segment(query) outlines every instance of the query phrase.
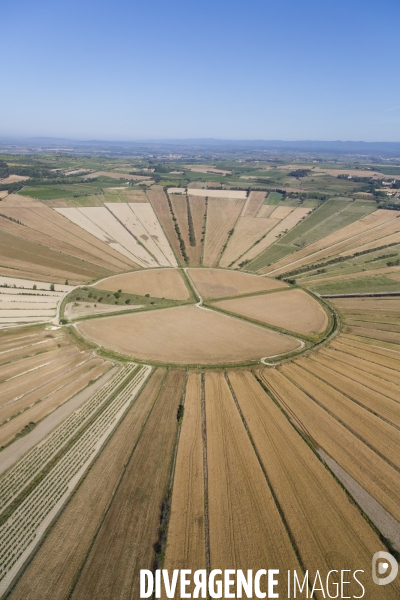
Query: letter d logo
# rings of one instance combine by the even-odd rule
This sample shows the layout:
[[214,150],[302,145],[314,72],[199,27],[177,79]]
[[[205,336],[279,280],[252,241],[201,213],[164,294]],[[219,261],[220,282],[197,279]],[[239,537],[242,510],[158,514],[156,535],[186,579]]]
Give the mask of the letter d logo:
[[[390,554],[386,552],[381,551],[374,554],[372,562],[372,575],[374,583],[378,585],[386,585],[394,581],[398,573],[398,564],[394,557]],[[377,575],[383,575],[388,572],[389,567],[392,567],[388,575],[384,577],[380,577]]]

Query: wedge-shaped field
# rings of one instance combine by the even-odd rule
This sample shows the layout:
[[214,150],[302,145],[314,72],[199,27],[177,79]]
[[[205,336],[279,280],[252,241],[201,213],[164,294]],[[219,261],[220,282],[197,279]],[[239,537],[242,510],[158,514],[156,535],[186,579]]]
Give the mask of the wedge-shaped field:
[[[108,209],[116,218],[132,235],[137,242],[147,251],[149,255],[148,259],[152,258],[159,266],[171,266],[169,262],[151,236],[129,204],[113,203],[107,203],[106,206]],[[135,208],[135,203],[131,205]]]
[[263,370],[261,376],[267,387],[281,406],[314,447],[321,448],[328,454],[396,519],[400,520],[400,508],[398,502],[398,498],[400,494],[400,484],[397,470],[370,448],[343,424],[339,421],[296,385],[284,366],[278,369]]
[[347,198],[334,198],[325,202],[287,233],[283,235],[269,248],[253,261],[251,268],[257,270],[275,263],[287,255],[293,254],[299,249],[325,237],[349,224],[374,211],[375,207],[373,203],[362,201],[357,201],[353,202]]
[[189,299],[189,292],[178,269],[153,269],[151,270],[145,270],[132,273],[118,275],[101,281],[93,286],[102,290],[117,291],[121,289],[123,292],[145,296],[148,293],[151,297],[181,300],[185,300]]
[[68,319],[74,320],[94,315],[98,315],[110,313],[121,312],[143,308],[143,305],[136,305],[130,304],[126,306],[113,306],[105,304],[88,304],[84,302],[68,302],[64,308],[64,317]]
[[303,291],[296,289],[262,295],[250,296],[243,298],[218,301],[215,305],[221,309],[290,331],[305,335],[314,335],[322,333],[328,325],[328,318],[326,313],[319,302]]
[[233,271],[218,269],[205,268],[201,269],[188,269],[188,272],[195,286],[199,293],[203,298],[210,299],[220,298],[273,290],[289,287],[286,283],[273,279]]
[[245,201],[238,199],[229,199],[225,198],[209,198],[208,202],[206,228],[203,258],[203,264],[210,267],[217,266],[221,253],[228,238],[229,233],[234,227],[243,207]]
[[90,596],[97,598],[117,598],[121,600],[129,600],[136,597],[139,584],[140,569],[152,569],[156,558],[154,547],[158,540],[161,507],[167,496],[176,438],[177,426],[176,412],[182,396],[185,379],[185,371],[170,371],[167,376],[132,455],[127,465],[110,506],[79,573],[79,578],[71,595],[71,600],[76,600]]
[[[21,277],[21,272],[30,273],[31,279],[47,280],[64,282],[67,277],[71,283],[87,281],[95,277],[105,276],[111,273],[105,269],[72,256],[61,253],[45,246],[11,234],[2,230],[0,238],[0,261],[7,269],[14,269],[13,273],[14,277]],[[9,274],[2,269],[3,276]]]
[[267,218],[271,216],[271,215],[274,211],[276,207],[273,205],[263,204],[259,210],[256,216],[258,218]]
[[205,222],[206,200],[204,197],[192,196],[188,196],[190,211],[192,218],[195,245],[191,246],[191,243],[189,239],[189,245],[191,248],[191,257],[190,264],[193,266],[198,266],[201,264],[201,260],[204,238],[204,234],[203,230]]
[[189,373],[186,389],[184,408],[184,416],[180,436],[174,476],[172,501],[164,566],[170,573],[174,569],[190,569],[194,570],[206,568],[204,494],[204,481],[201,398],[202,394],[201,385],[201,375],[196,373]]
[[32,600],[40,597],[43,600],[63,600],[70,590],[78,571],[90,548],[92,540],[102,522],[103,516],[123,472],[124,465],[128,462],[137,443],[144,423],[151,410],[165,374],[160,368],[154,374],[103,451],[95,462],[81,485],[52,529],[12,593],[14,599]]
[[[43,478],[23,497],[11,513],[8,519],[0,525],[1,536],[0,554],[2,558],[0,574],[0,593],[4,593],[37,544],[44,532],[68,498],[71,492],[85,472],[104,443],[122,418],[150,371],[149,367],[141,367],[133,376],[127,385],[107,403],[104,408],[100,407],[88,425],[81,430],[81,435],[72,441],[55,463],[50,463]],[[55,443],[63,444],[59,437]],[[9,494],[13,494],[11,486]],[[42,453],[39,460],[43,459]],[[51,435],[54,438],[56,432]],[[20,477],[17,483],[21,483]]]
[[168,200],[164,192],[161,190],[147,190],[147,196],[155,213],[166,236],[177,260],[179,264],[184,264],[183,258],[180,247],[173,219],[168,202]]
[[275,208],[271,214],[271,218],[281,220],[285,218],[295,210],[295,207],[279,206]]
[[[82,207],[76,208],[55,209],[59,212],[86,230],[111,246],[137,264],[143,267],[157,266],[157,262],[147,251],[134,237],[131,232],[127,229],[125,224],[119,220],[106,207]],[[115,204],[110,205],[115,210]]]
[[228,267],[243,255],[253,246],[258,246],[258,244],[267,233],[278,224],[279,220],[273,218],[269,219],[257,219],[252,217],[240,216],[235,226],[233,235],[229,239],[228,244],[222,255],[220,262],[220,267]]
[[159,248],[165,257],[168,265],[177,266],[177,262],[173,252],[154,210],[148,202],[138,203],[130,204],[131,210],[135,213],[139,220],[145,228],[151,238]]
[[227,383],[222,373],[207,373],[205,377],[205,401],[207,448],[208,490],[208,505],[210,536],[210,569],[252,569],[256,571],[272,563],[285,572],[290,569],[299,569],[297,558],[270,489],[239,414]]
[[[302,207],[293,209],[286,217],[282,218],[276,224],[258,244],[254,246],[249,250],[234,264],[234,268],[239,266],[238,263],[244,261],[251,261],[277,240],[282,234],[291,229],[311,212],[311,209]],[[257,270],[257,268],[253,268],[253,264],[250,266],[251,270]],[[271,219],[275,219],[273,212],[270,216]]]
[[19,202],[10,202],[2,207],[2,214],[16,220],[0,219],[0,229],[14,234],[67,254],[96,265],[112,272],[124,270],[132,264],[105,244],[83,230],[54,210],[42,204],[38,206],[36,202],[29,206],[18,206]]
[[[281,260],[268,267],[261,269],[262,273],[273,273],[277,275],[282,272],[285,272],[311,262],[316,262],[332,255],[336,255],[356,247],[373,240],[379,240],[380,238],[400,230],[400,220],[397,219],[397,215],[393,215],[394,211],[382,210],[380,209],[346,226],[297,252],[296,253]],[[377,247],[381,244],[377,242]]]
[[257,360],[263,357],[288,353],[300,347],[300,342],[295,339],[238,319],[207,309],[198,308],[193,305],[173,308],[90,320],[77,324],[78,330],[92,341],[122,354],[134,357],[140,360],[149,360],[162,363],[185,364],[226,364]]
[[188,197],[185,195],[171,195],[169,196],[175,218],[185,245],[185,250],[189,260],[189,264],[194,264],[195,260],[195,246],[191,245],[190,238],[188,208]]
[[[387,422],[400,428],[400,406],[398,402],[399,387],[380,378],[371,373],[352,367],[350,357],[345,362],[345,355],[334,350],[327,348],[309,356],[305,367],[312,371],[315,365],[315,374],[333,387],[343,393],[358,404],[366,408],[373,414],[382,418]],[[374,370],[371,365],[370,371]]]
[[249,195],[244,206],[242,211],[241,216],[246,217],[255,217],[262,205],[265,199],[265,192],[258,192],[252,191]]
[[[250,372],[229,372],[229,379],[256,448],[303,561],[304,567],[314,573],[319,570],[323,580],[332,568],[332,557],[335,556],[335,569],[363,569],[368,572],[372,555],[376,552],[376,548],[386,549],[355,506],[349,502],[344,490],[337,483],[314,453],[297,432]],[[354,580],[348,587],[348,594],[357,595],[360,589]],[[369,585],[369,593],[373,596],[372,580]]]
[[[332,387],[337,375],[330,373],[327,368],[308,359],[301,359],[295,364],[287,365],[285,372],[294,380],[300,388],[327,410],[340,422],[344,424],[348,429],[354,433],[366,444],[396,469],[400,470],[400,458],[398,450],[400,443],[400,433],[398,429],[362,406],[350,399],[348,394],[345,394]],[[379,396],[376,401],[379,402]]]

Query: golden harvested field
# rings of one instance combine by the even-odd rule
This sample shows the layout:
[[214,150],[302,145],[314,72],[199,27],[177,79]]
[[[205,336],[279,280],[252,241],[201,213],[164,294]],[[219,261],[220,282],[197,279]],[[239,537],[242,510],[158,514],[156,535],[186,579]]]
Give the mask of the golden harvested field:
[[242,211],[241,216],[246,217],[255,217],[263,204],[265,197],[265,192],[258,192],[252,191],[249,195],[244,206]]
[[83,282],[93,278],[107,275],[107,271],[100,267],[81,261],[74,257],[67,255],[63,255],[55,251],[40,245],[2,231],[0,246],[0,262],[6,266],[22,267],[22,270],[31,271],[32,277],[41,279],[41,274],[54,273],[58,275],[60,279],[67,277],[70,279]]
[[147,191],[147,197],[157,217],[179,264],[183,264],[183,259],[179,245],[179,241],[176,234],[172,217],[169,207],[167,198],[165,194],[162,190],[156,190],[152,189]]
[[400,351],[386,350],[385,348],[379,347],[379,341],[377,341],[370,347],[364,343],[355,341],[348,337],[344,342],[345,336],[341,336],[337,342],[332,343],[331,347],[340,349],[349,354],[372,364],[371,369],[375,365],[382,377],[386,379],[392,380],[392,377],[397,377],[396,371],[400,371]]
[[187,382],[184,407],[184,416],[180,436],[174,476],[172,500],[164,567],[170,571],[174,569],[190,569],[194,570],[206,568],[204,497],[204,480],[203,457],[201,400],[201,374],[189,373]]
[[167,309],[109,317],[81,322],[76,326],[79,332],[94,342],[119,353],[141,360],[147,360],[166,363],[195,365],[200,364],[227,364],[258,360],[262,357],[288,353],[300,347],[299,341],[293,338],[217,312],[192,306],[183,306]]
[[266,218],[270,217],[272,213],[276,210],[276,205],[271,205],[265,204],[263,205],[262,205],[258,212],[256,216],[258,218]]
[[323,332],[328,324],[328,318],[326,312],[316,300],[301,290],[295,289],[275,292],[263,295],[250,296],[238,299],[223,300],[215,303],[217,307],[232,313],[241,315],[251,319],[304,335],[315,335]]
[[328,454],[396,519],[400,520],[400,507],[398,501],[400,490],[400,483],[397,471],[362,441],[306,394],[297,387],[283,366],[278,369],[262,370],[261,377],[267,387],[290,418],[311,442],[316,449],[321,448]]
[[4,214],[20,221],[23,225],[4,219],[0,219],[0,225],[1,229],[33,241],[95,264],[112,272],[125,270],[129,265],[120,254],[118,258],[112,249],[89,234],[83,235],[83,231],[55,211],[44,206],[39,208],[35,207],[29,208],[24,207],[5,209]]
[[108,278],[97,283],[93,287],[114,292],[120,289],[126,293],[144,295],[148,294],[153,297],[181,300],[185,300],[189,299],[189,292],[179,271],[175,269],[154,269],[141,271],[134,273],[123,274]]
[[273,210],[271,214],[271,218],[276,219],[282,220],[283,219],[293,212],[294,208],[295,207],[278,206]]
[[[305,568],[315,572],[319,569],[322,577],[326,578],[327,573],[333,568],[333,562],[336,569],[369,569],[371,558],[377,547],[384,548],[378,537],[370,528],[354,505],[349,503],[344,491],[331,476],[320,461],[249,372],[231,372],[228,377],[273,490],[282,509],[293,537],[301,555]],[[353,591],[348,593],[359,593],[353,580]],[[368,592],[373,592],[371,584]]]
[[223,198],[219,199],[213,198],[209,198],[208,203],[206,229],[204,245],[203,262],[204,266],[214,267],[218,264],[220,257],[222,251],[230,230],[234,229],[237,220],[244,205],[245,200],[237,199],[229,199]]
[[72,351],[67,357],[62,357],[54,362],[47,365],[45,363],[40,371],[32,371],[15,378],[13,378],[1,384],[0,423],[4,423],[6,420],[19,413],[27,407],[42,399],[48,393],[62,385],[62,378],[68,376],[72,377],[75,370],[90,359],[90,354],[86,353],[82,355]]
[[146,231],[145,236],[140,238],[140,239],[154,249],[151,251],[157,256],[160,263],[169,266],[177,266],[177,261],[154,210],[149,202],[137,202],[128,204],[140,223]]
[[[238,268],[238,263],[244,260],[250,261],[271,245],[274,242],[282,235],[291,229],[296,225],[311,212],[311,209],[303,208],[296,208],[287,215],[287,216],[278,220],[276,224],[258,244],[246,252],[233,266],[233,268]],[[270,214],[270,219],[274,221],[276,220],[274,216],[275,211]]]
[[276,280],[249,274],[226,270],[207,268],[201,269],[188,269],[188,272],[198,291],[203,298],[213,299],[248,294],[265,291],[269,291],[282,288],[289,288],[286,283]]
[[[344,394],[336,389],[331,385],[337,380],[337,375],[331,373],[325,367],[307,359],[301,359],[295,364],[286,366],[285,373],[306,393],[340,422],[344,425],[369,447],[395,467],[399,469],[400,459],[398,450],[400,441],[400,431],[356,402],[349,401],[349,394]],[[379,397],[375,400],[379,405]]]
[[181,232],[182,238],[185,244],[186,252],[189,258],[189,263],[192,264],[194,259],[195,252],[194,251],[194,247],[190,245],[189,234],[188,214],[187,207],[187,195],[176,195],[170,194],[169,198],[171,202],[174,214]]
[[262,239],[272,228],[276,226],[279,221],[276,219],[258,219],[251,217],[241,216],[236,223],[233,234],[230,238],[227,246],[223,253],[219,263],[220,267],[228,267],[240,258],[250,248]]
[[194,196],[188,196],[193,223],[194,232],[196,245],[192,249],[191,260],[190,264],[193,266],[199,266],[201,262],[201,258],[203,245],[203,228],[205,220],[206,202],[205,198]]
[[124,467],[129,460],[141,433],[141,429],[152,407],[165,375],[164,370],[160,369],[154,373],[145,389],[138,398],[98,459],[58,520],[11,595],[12,599],[35,600],[61,600],[66,597],[89,550],[93,539],[102,523],[104,512],[112,499],[113,494],[124,471]]
[[[338,369],[340,363],[350,367],[355,367],[354,371],[349,371],[348,375],[357,381],[359,376],[362,382],[371,387],[375,381],[375,385],[384,386],[388,385],[387,390],[393,389],[395,396],[393,399],[397,400],[397,394],[398,390],[396,384],[394,386],[396,370],[380,365],[375,364],[368,360],[356,357],[349,353],[349,344],[344,345],[331,343],[329,348],[321,349],[317,356],[319,359],[323,357],[331,357],[335,359],[330,368]],[[378,349],[375,347],[371,349],[375,354]],[[384,394],[391,396],[389,391]],[[397,369],[400,370],[400,364]]]
[[361,297],[359,298],[337,298],[331,301],[333,305],[346,314],[350,313],[359,315],[367,313],[368,314],[378,314],[383,316],[396,315],[400,314],[399,300],[396,298],[387,297],[377,298]]
[[282,570],[299,569],[299,565],[270,489],[262,471],[223,374],[219,373],[207,373],[205,377],[205,401],[207,444],[208,502],[210,537],[210,560],[211,568],[227,569],[258,570],[269,564],[279,564]]
[[152,569],[155,557],[153,546],[157,541],[161,504],[166,499],[176,437],[177,422],[175,414],[183,392],[185,376],[184,371],[170,371],[167,376],[135,449],[128,463],[118,488],[106,516],[90,550],[75,588],[71,596],[72,600],[92,596],[99,600],[115,597],[120,600],[131,599],[137,586],[140,569]]
[[400,410],[397,387],[393,384],[371,374],[350,367],[350,363],[344,364],[337,359],[337,352],[327,349],[310,356],[304,367],[312,371],[315,362],[316,369],[315,374],[322,379],[332,387],[340,391],[360,405],[365,407],[374,414],[379,416],[395,426],[400,427]]
[[29,177],[28,176],[14,175],[9,175],[8,177],[1,179],[0,180],[0,184],[9,184],[24,181],[29,179]]

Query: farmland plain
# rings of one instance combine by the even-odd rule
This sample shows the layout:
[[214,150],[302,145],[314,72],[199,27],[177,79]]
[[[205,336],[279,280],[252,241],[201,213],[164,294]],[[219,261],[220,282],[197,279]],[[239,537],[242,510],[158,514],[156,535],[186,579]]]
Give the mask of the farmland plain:
[[[27,167],[28,156],[6,157],[12,179],[3,179],[0,206],[0,456],[5,464],[0,472],[0,598],[15,600],[95,600],[139,598],[139,569],[276,569],[310,573],[309,590],[297,591],[297,598],[309,597],[317,569],[325,581],[328,571],[358,569],[368,598],[378,597],[370,575],[371,556],[381,550],[400,557],[399,429],[400,425],[400,311],[399,296],[400,224],[396,186],[385,187],[387,165],[356,164],[355,160],[314,164],[305,160],[229,158],[141,158],[42,154],[34,159],[53,174],[24,181],[11,171],[16,163]],[[379,588],[380,600],[397,600],[400,589],[398,582]],[[346,589],[347,596],[359,596],[360,586],[353,581]],[[284,581],[279,582],[280,597],[285,597]],[[312,597],[327,598],[318,588]],[[333,573],[332,586],[341,580]]]

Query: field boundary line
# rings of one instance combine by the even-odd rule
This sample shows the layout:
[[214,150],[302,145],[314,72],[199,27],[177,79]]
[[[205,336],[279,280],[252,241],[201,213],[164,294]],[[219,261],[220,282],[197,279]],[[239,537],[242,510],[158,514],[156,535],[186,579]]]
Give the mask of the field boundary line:
[[[204,515],[205,549],[206,567],[207,573],[211,573],[210,546],[209,519],[208,479],[208,467],[207,444],[206,410],[205,395],[205,373],[201,372],[201,406],[202,428],[203,463],[203,476],[204,498]],[[207,596],[208,598],[208,591]]]
[[[179,444],[182,425],[182,421],[184,417],[184,412],[182,419],[178,421],[170,473],[166,498],[162,503],[162,510],[159,531],[159,536],[157,541],[160,545],[160,554],[156,554],[153,571],[163,567],[165,559],[165,551],[168,540],[168,534],[171,511],[176,465]],[[179,406],[184,406],[188,379],[188,370],[186,370],[186,375]],[[162,521],[165,516],[166,520],[164,525]],[[166,512],[164,514],[164,508]]]
[[205,245],[206,231],[207,222],[208,204],[208,196],[206,196],[205,199],[205,208],[203,220],[202,234],[201,241],[201,252],[199,264],[200,268],[203,264],[204,254]]

